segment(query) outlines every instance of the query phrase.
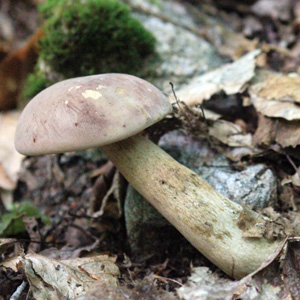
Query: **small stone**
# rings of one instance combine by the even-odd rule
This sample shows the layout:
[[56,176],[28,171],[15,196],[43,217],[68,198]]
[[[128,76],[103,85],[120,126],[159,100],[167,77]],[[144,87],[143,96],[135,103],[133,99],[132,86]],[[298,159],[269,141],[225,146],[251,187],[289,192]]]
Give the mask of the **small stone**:
[[276,178],[271,169],[263,164],[248,166],[243,171],[238,171],[232,170],[225,156],[226,155],[214,153],[214,150],[210,148],[207,142],[189,136],[184,134],[179,131],[173,131],[163,136],[160,141],[160,146],[172,156],[181,163],[194,171],[204,179],[221,194],[233,201],[243,205],[249,205],[255,209],[270,206],[276,202],[277,192],[277,183]]

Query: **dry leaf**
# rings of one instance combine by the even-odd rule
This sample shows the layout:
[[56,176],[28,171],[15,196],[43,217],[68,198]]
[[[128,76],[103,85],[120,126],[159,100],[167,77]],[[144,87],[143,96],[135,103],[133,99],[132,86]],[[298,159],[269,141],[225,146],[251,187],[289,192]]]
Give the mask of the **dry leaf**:
[[299,167],[297,171],[292,177],[292,182],[294,186],[300,187],[300,169]]
[[12,269],[14,272],[18,272],[18,267],[20,263],[20,256],[13,256],[15,257],[10,257],[1,262],[0,265],[1,267],[8,268]]
[[253,137],[254,144],[262,146],[268,146],[276,142],[283,147],[295,147],[300,144],[300,121],[294,121],[290,122],[282,119],[268,118],[259,113],[259,118],[258,127]]
[[[260,50],[256,50],[247,54],[235,62],[225,65],[213,71],[192,79],[191,82],[176,92],[178,99],[185,102],[187,105],[192,106],[197,104],[201,104],[204,100],[208,100],[216,93],[223,91],[228,95],[230,95],[242,92],[245,88],[247,83],[251,80],[255,73],[256,61],[256,57],[261,53]],[[174,103],[174,99],[170,97],[170,101]]]
[[300,76],[294,74],[291,75],[274,76],[268,79],[265,87],[263,87],[259,94],[260,97],[271,100],[286,101],[292,102],[296,102],[300,103]]
[[111,217],[109,218],[119,219],[123,213],[122,208],[122,203],[124,199],[125,192],[124,191],[124,184],[125,184],[123,176],[121,175],[119,171],[116,171],[113,176],[111,186],[104,196],[101,200],[101,205],[100,209],[96,212],[92,213],[94,218],[102,216]]
[[272,144],[275,140],[275,134],[276,124],[274,121],[274,119],[268,118],[263,115],[259,113],[258,114],[258,126],[253,137],[253,142],[255,145],[264,146],[268,146]]
[[117,276],[119,276],[119,272],[118,268],[114,263],[116,260],[105,255],[86,258],[79,258],[71,260],[56,260],[36,254],[28,254],[20,258],[24,271],[29,282],[31,290],[35,299],[40,300],[49,299],[54,300],[69,299],[73,299],[85,293],[95,285],[99,281],[110,287],[117,287]]
[[76,300],[106,300],[124,300],[133,299],[131,298],[130,297],[130,293],[127,289],[123,289],[119,287],[113,286],[108,286],[106,283],[98,281],[89,291],[81,296],[77,297]]
[[269,73],[262,78],[249,89],[251,97],[252,102],[257,110],[261,113],[266,116],[271,117],[283,118],[290,121],[295,120],[300,120],[300,105],[298,104],[300,99],[300,77],[295,75],[290,75],[290,76],[279,74],[271,74]]
[[214,122],[214,124],[210,127],[209,128],[209,135],[214,137],[223,143],[231,147],[247,147],[251,148],[253,147],[252,142],[252,136],[251,134],[243,133],[241,126],[227,121],[223,121],[218,120],[220,121]]
[[16,243],[16,240],[15,239],[7,238],[1,238],[0,241],[0,255],[2,255],[6,250],[8,248],[12,246]]
[[243,157],[250,156],[255,156],[253,155],[258,154],[262,151],[260,149],[244,147],[238,147],[236,148],[230,149],[230,151],[226,153],[226,157],[230,160],[234,162],[238,162],[242,160]]
[[189,279],[187,284],[177,290],[180,299],[189,300],[221,300],[219,299],[227,300],[231,300],[233,295],[235,291],[239,289],[240,283],[232,280],[221,278],[216,274],[212,273],[207,267],[198,267],[193,269],[193,273]]
[[254,94],[251,94],[251,96],[252,102],[257,110],[266,116],[271,117],[283,118],[287,120],[300,120],[300,107],[298,106],[294,103],[286,102],[282,102],[274,100],[267,100],[263,98],[258,97]]
[[[181,299],[186,300],[228,300],[239,299],[246,300],[269,299],[291,299],[289,298],[273,298],[272,296],[284,291],[285,293],[289,294],[289,292],[285,290],[284,282],[279,282],[281,285],[277,286],[278,282],[272,282],[274,280],[272,272],[267,273],[270,268],[273,272],[274,268],[277,272],[278,277],[280,277],[280,269],[271,267],[274,262],[278,264],[278,260],[280,259],[282,250],[286,244],[286,240],[284,240],[274,253],[268,257],[256,271],[250,274],[239,281],[232,281],[228,279],[221,278],[216,274],[212,273],[207,267],[200,267],[194,268],[193,273],[186,284],[177,290],[177,292]],[[267,270],[265,276],[260,274],[265,270]],[[260,298],[261,295],[265,295],[265,298]],[[263,279],[263,284],[261,283]]]
[[276,126],[276,132],[275,138],[276,142],[280,144],[283,147],[287,147],[292,146],[290,147],[295,147],[300,144],[300,121],[289,122],[284,120],[278,120],[278,124]]

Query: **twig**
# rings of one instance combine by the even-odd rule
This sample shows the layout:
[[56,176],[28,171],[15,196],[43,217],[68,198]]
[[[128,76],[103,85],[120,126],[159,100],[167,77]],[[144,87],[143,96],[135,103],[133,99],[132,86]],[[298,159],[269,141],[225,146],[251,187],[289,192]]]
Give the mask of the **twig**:
[[185,111],[181,106],[181,102],[182,103],[177,97],[174,89],[174,84],[171,82],[168,83],[171,85],[172,92],[174,96],[176,102],[178,106],[178,107],[184,115],[188,122],[192,130],[193,126]]
[[11,295],[10,300],[18,300],[22,293],[26,287],[27,286],[27,282],[25,281],[23,281],[21,285],[17,288],[15,292]]
[[169,278],[164,277],[154,274],[154,277],[159,280],[161,280],[161,281],[166,283],[167,281],[171,281],[181,286],[183,286],[183,284],[176,280]]
[[95,241],[99,240],[98,239],[98,238],[91,234],[91,233],[80,226],[76,224],[70,224],[67,226],[77,229],[88,236],[90,238]]

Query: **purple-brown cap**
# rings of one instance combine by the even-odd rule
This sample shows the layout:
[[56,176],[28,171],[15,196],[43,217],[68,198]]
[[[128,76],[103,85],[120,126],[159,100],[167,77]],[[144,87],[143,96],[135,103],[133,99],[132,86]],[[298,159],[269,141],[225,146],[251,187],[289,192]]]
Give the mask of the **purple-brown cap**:
[[123,74],[102,74],[75,78],[59,82],[44,90],[34,97],[25,108],[20,117],[15,136],[15,146],[18,152],[31,156],[80,150],[107,145],[127,138],[136,134],[162,119],[173,110],[169,101],[161,91],[147,81],[134,76]]

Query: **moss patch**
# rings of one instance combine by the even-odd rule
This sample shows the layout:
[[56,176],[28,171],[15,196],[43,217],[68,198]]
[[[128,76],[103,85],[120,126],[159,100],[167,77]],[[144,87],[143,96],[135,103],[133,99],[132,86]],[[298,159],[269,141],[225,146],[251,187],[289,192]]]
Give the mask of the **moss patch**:
[[23,96],[26,98],[30,98],[49,86],[51,83],[47,78],[43,76],[36,66],[35,72],[29,75],[27,81],[25,82]]
[[52,72],[62,78],[69,78],[94,74],[112,72],[136,74],[143,65],[144,59],[154,52],[155,40],[153,35],[145,29],[141,23],[131,16],[129,7],[115,0],[75,0],[71,1],[67,0],[49,0],[39,8],[46,21],[44,25],[45,36],[39,43],[40,50],[39,57],[39,61],[46,67],[37,66],[35,75],[30,77],[26,85],[25,96],[33,96],[32,92],[36,93],[36,87],[42,87],[46,80],[54,83]]

